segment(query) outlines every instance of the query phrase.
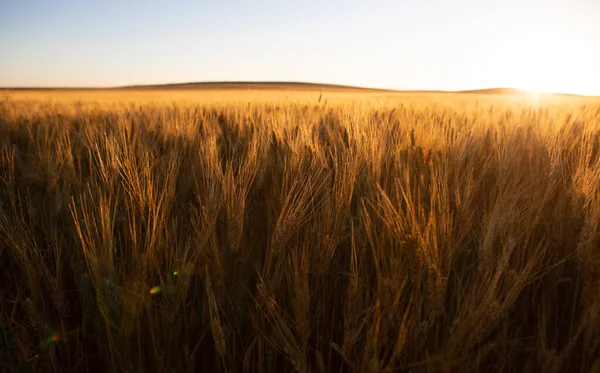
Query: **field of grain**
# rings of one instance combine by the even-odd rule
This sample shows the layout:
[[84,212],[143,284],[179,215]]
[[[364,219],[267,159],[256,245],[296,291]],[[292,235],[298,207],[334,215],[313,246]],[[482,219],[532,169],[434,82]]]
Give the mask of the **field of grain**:
[[557,96],[295,91],[106,90],[102,91],[0,91],[0,361],[5,372],[376,372],[600,372],[600,99]]

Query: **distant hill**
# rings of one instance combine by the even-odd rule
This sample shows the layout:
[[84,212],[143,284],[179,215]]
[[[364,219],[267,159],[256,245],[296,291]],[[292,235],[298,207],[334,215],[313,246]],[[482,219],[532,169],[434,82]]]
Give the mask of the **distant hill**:
[[483,94],[500,94],[504,95],[511,94],[523,94],[528,93],[528,91],[520,89],[512,88],[506,88],[502,87],[504,88],[493,88],[483,89],[469,90],[465,90],[457,91],[457,93]]
[[[490,88],[488,89],[467,90],[457,91],[455,92],[458,93],[479,94],[486,95],[516,95],[531,94],[532,91],[514,88]],[[544,95],[557,95],[562,96],[585,97],[582,95],[572,94],[568,93],[552,92],[532,92],[534,93]]]
[[[432,90],[400,90],[373,88],[344,85],[297,82],[266,82],[262,81],[230,82],[222,81],[224,82],[203,82],[181,83],[153,85],[143,85],[118,87],[122,89],[175,89],[180,90],[184,89],[197,90],[225,90],[229,89],[234,90],[246,89],[251,90],[298,90],[313,91],[317,90],[328,91],[355,91],[410,94],[469,94],[502,95],[527,94],[531,92],[521,89],[506,87],[454,91]],[[543,93],[544,94],[555,95],[580,96],[575,94],[553,93]]]
[[[527,90],[506,87],[455,91],[413,90],[399,90],[372,88],[333,84],[306,83],[304,82],[286,82],[282,81],[276,82],[254,81],[225,81],[221,82],[202,82],[138,85],[107,88],[96,88],[74,87],[70,88],[52,87],[0,87],[0,91],[5,90],[39,90],[43,91],[56,90],[159,90],[246,90],[309,91],[368,92],[372,92],[396,94],[467,94],[500,95],[529,94]],[[578,96],[574,94],[552,93],[543,93],[541,94],[555,95]]]
[[367,91],[394,92],[401,92],[396,90],[369,88],[342,85],[296,82],[227,82],[202,82],[182,83],[151,85],[141,85],[118,87],[122,89],[179,89],[202,90],[238,90],[242,89],[261,90],[307,90],[312,91],[317,90],[356,91],[354,90]]

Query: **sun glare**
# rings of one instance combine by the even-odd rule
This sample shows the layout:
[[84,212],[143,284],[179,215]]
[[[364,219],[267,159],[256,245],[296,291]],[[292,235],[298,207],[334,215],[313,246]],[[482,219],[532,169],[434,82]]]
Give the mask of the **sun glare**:
[[565,93],[587,95],[597,94],[598,87],[594,87],[592,76],[594,70],[589,46],[586,41],[566,31],[550,31],[546,28],[541,27],[537,29],[524,31],[514,34],[511,39],[516,41],[506,45],[506,50],[511,52],[499,59],[498,69],[506,68],[507,76],[505,77],[513,87],[536,93]]

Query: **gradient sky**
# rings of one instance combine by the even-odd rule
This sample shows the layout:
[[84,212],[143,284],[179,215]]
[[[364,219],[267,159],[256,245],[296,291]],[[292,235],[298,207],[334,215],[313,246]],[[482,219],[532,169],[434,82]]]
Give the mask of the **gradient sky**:
[[529,89],[600,95],[600,0],[453,0],[389,0],[336,0],[174,1],[0,0],[0,86],[68,86],[103,87],[143,84],[206,81],[273,80],[333,83],[399,89],[434,89],[451,90],[509,86]]

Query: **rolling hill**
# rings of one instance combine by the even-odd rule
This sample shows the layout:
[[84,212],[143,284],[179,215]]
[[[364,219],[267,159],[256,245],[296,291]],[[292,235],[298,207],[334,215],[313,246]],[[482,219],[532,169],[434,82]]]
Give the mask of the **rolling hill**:
[[[200,91],[223,90],[262,90],[285,91],[311,91],[360,92],[414,94],[470,94],[493,95],[510,95],[529,94],[529,91],[521,89],[505,87],[453,91],[437,90],[399,90],[375,88],[352,86],[348,85],[277,81],[218,81],[214,82],[197,82],[123,86],[117,87],[96,88],[84,87],[0,87],[0,90],[12,90],[19,91],[32,90],[41,91],[58,90],[62,91],[77,90],[91,90],[95,91],[112,90],[196,90]],[[544,92],[541,94],[553,95],[582,96],[574,94]]]

